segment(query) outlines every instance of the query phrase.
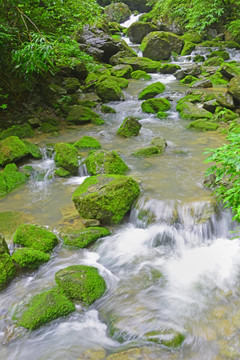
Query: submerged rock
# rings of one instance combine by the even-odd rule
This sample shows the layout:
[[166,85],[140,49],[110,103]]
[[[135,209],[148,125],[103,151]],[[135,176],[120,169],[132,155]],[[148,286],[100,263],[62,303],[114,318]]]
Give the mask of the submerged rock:
[[93,174],[91,175],[104,174],[124,174],[128,171],[128,167],[118,154],[116,151],[98,150],[93,152],[86,158],[85,162],[88,173]]
[[60,289],[65,293],[67,297],[73,300],[82,302],[88,306],[103,295],[106,289],[106,285],[105,281],[99,274],[97,269],[91,266],[81,265],[73,265],[60,270],[55,274],[55,280]]
[[138,135],[142,125],[141,125],[136,117],[132,116],[129,116],[124,119],[124,120],[117,131],[117,135],[125,137],[137,136]]
[[20,245],[37,250],[43,251],[44,252],[48,252],[52,251],[54,247],[58,244],[58,240],[55,234],[54,234],[46,229],[46,228],[35,225],[27,224],[21,224],[17,229],[14,235],[13,240],[14,243]]
[[51,321],[60,317],[65,316],[75,311],[75,306],[57,287],[52,289],[34,296],[33,297],[28,305],[26,310],[22,312],[22,314],[15,316],[19,325],[32,330],[37,328]]
[[80,231],[75,231],[69,234],[63,234],[64,244],[65,245],[81,248],[84,248],[90,245],[98,239],[107,236],[111,235],[111,233],[108,229],[101,227],[89,227],[86,229],[84,229]]
[[151,140],[151,145],[155,146],[160,150],[158,151],[163,151],[166,147],[167,146],[167,142],[166,142],[165,138],[161,137],[155,137],[155,138]]
[[54,160],[57,166],[64,168],[72,174],[76,174],[78,173],[79,161],[79,157],[78,150],[72,145],[65,143],[57,143],[55,147],[55,153]]
[[138,96],[138,100],[144,100],[152,98],[159,94],[164,92],[165,88],[165,85],[160,82],[157,82],[149,85],[140,92]]
[[160,344],[161,344],[167,347],[172,348],[180,347],[184,340],[185,340],[185,336],[182,334],[178,332],[174,331],[170,331],[164,330],[166,331],[152,331],[145,334],[146,337],[148,341],[154,342]]
[[140,193],[140,188],[136,181],[129,177],[122,175],[98,175],[85,179],[83,183],[79,186],[73,194],[72,199],[76,208],[81,216],[85,218],[90,218],[100,220],[101,223],[106,224],[115,224],[119,223],[130,209],[134,201]]

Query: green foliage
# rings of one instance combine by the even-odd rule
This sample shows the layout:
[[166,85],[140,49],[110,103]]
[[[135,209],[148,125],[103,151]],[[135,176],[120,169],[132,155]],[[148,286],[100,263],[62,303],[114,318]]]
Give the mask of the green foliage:
[[231,208],[234,214],[233,219],[240,221],[240,155],[239,151],[240,143],[240,135],[239,131],[235,133],[231,131],[227,137],[228,143],[216,149],[206,149],[206,154],[212,154],[204,161],[207,163],[214,162],[215,164],[208,168],[205,175],[207,176],[214,175],[214,183],[210,184],[210,188],[211,187],[218,200],[223,201],[225,208]]

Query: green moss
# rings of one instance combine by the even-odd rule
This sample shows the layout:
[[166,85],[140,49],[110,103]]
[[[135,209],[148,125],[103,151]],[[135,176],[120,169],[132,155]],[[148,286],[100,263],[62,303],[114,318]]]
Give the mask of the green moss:
[[166,140],[162,137],[157,137],[151,140],[151,145],[152,145],[158,148],[161,153],[165,148],[167,145]]
[[0,173],[0,195],[4,195],[14,189],[28,180],[28,176],[24,173],[18,171],[17,166],[13,163],[14,164],[9,164],[5,166],[4,170]]
[[97,106],[96,102],[88,100],[86,100],[82,99],[84,100],[80,100],[79,99],[78,104],[84,107],[93,108],[95,108]]
[[97,149],[101,148],[101,144],[95,139],[89,136],[83,136],[82,138],[73,144],[77,149],[83,149],[81,150],[88,149]]
[[203,55],[197,54],[193,59],[194,62],[204,62],[205,61],[205,57]]
[[87,169],[88,173],[93,174],[91,175],[104,174],[122,174],[126,173],[127,170],[128,172],[128,167],[117,153],[116,151],[97,150],[93,152],[86,158],[85,162]]
[[149,85],[145,88],[139,93],[138,98],[140,100],[144,100],[152,98],[159,94],[164,92],[165,88],[165,85],[160,82],[157,82]]
[[13,235],[16,230],[17,227],[23,223],[28,222],[33,222],[34,220],[32,215],[19,211],[6,211],[4,212],[0,212],[0,233],[1,233],[10,240],[12,240]]
[[77,149],[72,145],[65,143],[57,143],[55,147],[55,153],[54,160],[57,166],[62,167],[67,170],[72,174],[76,174],[78,173],[79,161],[79,155]]
[[47,122],[43,122],[43,124],[42,122],[39,129],[44,133],[51,133],[58,132],[59,130],[59,126],[57,125],[52,124]]
[[190,102],[186,102],[178,102],[176,109],[180,112],[180,116],[184,119],[189,119],[193,120],[202,119],[213,119],[213,114],[208,111],[202,108],[199,108]]
[[35,269],[39,267],[42,264],[50,260],[50,255],[38,250],[33,249],[29,248],[20,248],[15,250],[12,256],[12,260],[17,264],[19,268],[24,269]]
[[215,57],[210,58],[206,60],[203,64],[205,66],[220,66],[223,62],[224,61],[222,57],[215,56]]
[[164,119],[168,117],[168,114],[167,113],[163,111],[159,111],[156,116],[160,119]]
[[149,99],[142,102],[141,107],[143,112],[150,113],[156,113],[160,111],[165,111],[170,110],[171,106],[169,100],[168,100],[164,98],[152,98],[154,99]]
[[103,105],[101,107],[101,111],[104,113],[116,113],[116,110],[113,108],[109,106]]
[[207,121],[203,119],[200,119],[193,121],[186,127],[193,130],[204,131],[214,131],[218,129],[218,124],[208,121]]
[[27,224],[21,224],[17,229],[15,233],[13,238],[13,242],[20,245],[37,250],[45,252],[49,252],[58,244],[58,240],[55,234],[54,234],[46,229],[46,228],[35,225]]
[[136,70],[138,71],[134,71],[131,73],[131,77],[134,79],[141,80],[139,79],[146,80],[151,80],[152,76],[151,78],[151,75],[147,74],[147,72],[142,70]]
[[75,265],[59,270],[55,275],[55,280],[58,286],[63,290],[67,297],[76,301],[80,301],[89,306],[92,303],[103,295],[106,289],[106,285],[105,281],[99,274],[97,269],[93,267],[89,266],[81,265]]
[[222,85],[220,84],[224,85],[228,84],[228,82],[223,76],[220,72],[221,71],[216,71],[215,74],[211,75],[209,78],[213,85]]
[[4,140],[0,141],[0,166],[3,166],[10,163],[15,162],[27,156],[28,154],[28,150],[26,146],[22,140],[15,136],[10,136],[12,137],[9,137]]
[[181,52],[181,56],[184,56],[189,55],[193,52],[191,51],[194,51],[196,46],[193,42],[187,41],[185,41],[183,48]]
[[231,110],[227,108],[220,106],[218,106],[215,111],[215,112],[214,116],[216,121],[225,122],[227,123],[232,121],[236,119],[239,115],[234,112]]
[[115,224],[119,223],[130,209],[134,200],[136,199],[140,192],[140,188],[136,181],[129,177],[122,175],[99,175],[97,176],[93,176],[84,180],[84,182],[75,190],[72,199],[81,217],[100,220],[104,224]]
[[111,233],[108,229],[101,227],[90,227],[88,228],[83,230],[79,232],[79,231],[74,232],[69,235],[64,235],[63,237],[64,241],[64,245],[72,246],[75,247],[84,248],[96,241],[98,239],[107,236],[111,235]]
[[34,296],[29,303],[27,308],[17,319],[19,325],[32,330],[37,328],[51,321],[60,317],[65,316],[75,311],[75,307],[73,303],[57,288],[52,289]]
[[161,344],[167,347],[172,348],[180,347],[182,343],[185,339],[185,336],[182,334],[178,332],[174,331],[167,332],[167,331],[152,331],[145,334],[145,335],[148,341],[154,342],[160,344]]
[[10,254],[7,243],[6,242],[4,237],[0,232],[0,254],[2,254],[6,253],[10,255]]
[[41,151],[40,150],[38,146],[26,140],[23,140],[23,141],[26,146],[29,153],[33,158],[37,159],[41,159],[42,157]]
[[187,75],[187,76],[180,80],[180,83],[186,84],[190,84],[190,85],[194,83],[194,82],[198,80],[199,79],[191,75]]
[[92,122],[92,123],[97,124],[103,124],[104,122],[99,116],[97,113],[93,112],[90,108],[82,106],[83,105],[75,105],[71,107],[68,115],[66,121],[71,124],[79,125]]
[[180,66],[175,64],[165,63],[166,64],[162,64],[159,70],[160,73],[165,74],[173,74],[178,70],[182,68]]
[[124,100],[124,96],[118,84],[114,81],[109,80],[105,80],[96,84],[95,90],[97,94],[103,102],[118,101]]
[[215,50],[214,52],[213,50],[209,56],[209,58],[215,57],[218,56],[216,57],[220,57],[224,60],[229,60],[230,58],[229,54],[227,54],[229,53],[223,50]]
[[70,177],[71,175],[71,173],[67,170],[61,167],[59,167],[59,168],[55,170],[54,175],[60,177]]
[[10,256],[7,252],[6,252],[0,254],[0,290],[1,290],[12,280],[15,275],[16,272],[16,268]]
[[161,65],[161,62],[157,61],[154,61],[148,58],[144,57],[127,57],[123,58],[120,58],[119,61],[120,62],[123,64],[128,64],[132,66],[134,72],[135,71],[140,70],[145,71],[148,73],[154,73],[158,72]]
[[131,74],[133,70],[131,66],[132,65],[127,65],[122,64],[114,66],[111,70],[112,75],[118,77],[122,78],[126,78],[127,79],[131,77]]
[[155,155],[160,154],[161,152],[158,147],[154,146],[150,146],[150,147],[143,148],[138,150],[131,155],[138,157],[143,157]]
[[117,135],[125,137],[137,136],[140,130],[142,125],[141,125],[136,117],[132,116],[129,116],[124,119],[124,120],[117,131]]
[[122,77],[118,77],[112,76],[103,75],[99,78],[98,82],[100,83],[104,81],[112,82],[116,83],[116,85],[122,89],[127,88],[129,83],[127,79]]
[[3,140],[11,136],[16,136],[19,138],[29,138],[34,136],[34,133],[32,127],[28,124],[24,123],[26,124],[20,125],[15,125],[5,130],[1,131],[0,136],[0,140]]
[[191,42],[195,44],[197,44],[201,43],[203,38],[201,34],[193,32],[188,32],[181,36],[181,37],[184,41]]

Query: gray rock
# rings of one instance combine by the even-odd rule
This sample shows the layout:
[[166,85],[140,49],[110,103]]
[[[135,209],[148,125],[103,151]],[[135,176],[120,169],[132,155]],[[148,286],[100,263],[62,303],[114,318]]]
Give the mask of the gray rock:
[[190,87],[193,88],[206,88],[213,87],[212,82],[208,79],[204,79],[197,81]]

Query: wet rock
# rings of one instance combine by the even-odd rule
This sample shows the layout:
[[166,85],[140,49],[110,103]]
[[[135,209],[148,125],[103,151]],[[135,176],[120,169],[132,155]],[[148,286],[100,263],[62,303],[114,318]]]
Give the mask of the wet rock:
[[199,79],[191,75],[188,75],[179,81],[183,84],[191,84],[197,81]]
[[42,154],[39,147],[36,145],[26,140],[23,140],[24,144],[25,144],[30,155],[35,159],[40,159],[42,158]]
[[116,22],[109,22],[108,24],[110,33],[113,35],[118,34],[120,35],[124,28],[119,24]]
[[83,136],[82,138],[73,144],[76,148],[80,150],[97,149],[101,148],[101,143],[92,137],[88,136]]
[[6,239],[8,240],[12,239],[12,237],[18,226],[22,224],[23,223],[30,223],[34,221],[33,216],[24,212],[18,211],[8,211],[4,212],[0,212],[0,233],[3,233]]
[[65,143],[57,143],[55,147],[55,153],[54,160],[57,166],[65,169],[71,173],[72,174],[76,174],[78,173],[79,161],[79,155],[77,149],[72,145]]
[[11,257],[15,264],[17,264],[18,268],[23,269],[36,269],[41,265],[46,262],[50,260],[50,255],[38,250],[33,249],[29,248],[20,248],[15,250]]
[[217,67],[221,65],[224,61],[222,58],[223,57],[215,56],[206,60],[205,61],[203,64],[205,66],[213,66]]
[[185,336],[182,334],[178,332],[174,331],[170,331],[164,330],[166,331],[152,331],[145,334],[146,337],[148,341],[151,341],[156,343],[161,344],[170,348],[173,348],[180,347],[184,340],[185,340]]
[[214,50],[216,51],[212,51],[210,55],[207,57],[211,58],[214,57],[218,56],[216,57],[220,57],[224,60],[229,60],[230,58],[229,54],[228,53],[228,52],[221,50]]
[[240,75],[238,76],[236,76],[231,79],[228,87],[228,91],[233,97],[236,101],[240,102]]
[[6,253],[10,255],[10,254],[7,244],[3,235],[3,234],[0,233],[0,254],[2,254]]
[[176,109],[180,112],[180,116],[184,119],[189,119],[193,120],[202,119],[213,119],[213,117],[212,113],[202,108],[200,108],[191,103],[192,102],[178,102]]
[[173,75],[179,80],[180,80],[187,76],[187,75],[191,75],[197,77],[202,73],[202,69],[200,65],[196,64],[186,69],[182,69],[178,71]]
[[213,87],[212,82],[208,79],[202,79],[204,80],[200,80],[193,83],[195,84],[191,85],[192,88],[208,88]]
[[134,201],[140,193],[140,188],[136,181],[129,177],[121,175],[98,175],[85,179],[83,183],[77,188],[72,197],[74,204],[80,215],[84,218],[91,218],[99,220],[102,224],[115,224],[119,223],[130,209]]
[[146,147],[138,150],[133,153],[132,155],[136,157],[145,157],[159,154],[163,151],[159,151],[161,150],[156,146],[148,146],[150,147]]
[[26,157],[29,153],[27,148],[23,141],[18,138],[19,137],[13,136],[11,136],[1,141],[0,142],[0,166],[3,166],[10,163],[19,161],[20,160]]
[[2,290],[14,277],[16,273],[16,269],[15,265],[10,256],[8,252],[9,251],[5,251],[0,254],[0,290]]
[[235,107],[234,101],[232,95],[230,93],[226,93],[224,94],[219,94],[216,100],[216,101],[219,105],[230,109],[234,109]]
[[80,83],[78,79],[76,78],[70,77],[66,77],[68,78],[64,78],[63,83],[64,88],[66,89],[67,93],[72,94],[76,92],[80,87]]
[[86,229],[84,229],[80,231],[75,231],[68,234],[62,234],[63,238],[64,244],[65,245],[81,248],[84,248],[90,245],[100,238],[105,237],[111,235],[111,233],[108,229],[101,227],[89,227]]
[[124,119],[124,120],[117,131],[117,135],[119,135],[125,137],[137,136],[138,135],[142,125],[141,125],[136,117],[132,116],[129,116]]
[[127,78],[125,79],[131,78],[132,68],[130,65],[127,65],[122,64],[114,66],[111,70],[112,75],[118,77]]
[[32,330],[37,328],[51,321],[60,317],[65,316],[75,311],[75,307],[73,303],[57,288],[52,289],[34,296],[33,297],[28,305],[26,310],[22,312],[22,314],[16,316],[18,324],[19,325]]
[[151,80],[152,77],[144,71],[140,70],[136,70],[138,71],[134,71],[131,73],[131,77],[134,79],[141,80],[139,79],[144,80]]
[[95,87],[96,94],[98,95],[103,102],[118,101],[124,100],[124,95],[122,92],[120,87],[116,81],[112,81],[109,77],[109,79],[107,79],[98,83]]
[[156,83],[151,84],[146,87],[140,92],[138,96],[138,100],[146,100],[154,97],[159,94],[164,92],[165,88],[165,85],[160,82],[156,82]]
[[148,58],[144,57],[130,57],[126,58],[120,58],[119,61],[120,62],[124,64],[128,64],[132,66],[133,70],[133,71],[140,70],[146,71],[148,73],[154,73],[158,72],[161,65],[161,63],[157,61],[154,61]]
[[224,63],[221,67],[220,69],[220,73],[228,79],[230,80],[234,77],[236,76],[240,76],[240,68],[238,64],[228,64]]
[[193,61],[196,62],[204,62],[205,61],[205,57],[203,55],[197,54],[198,55],[194,56]]
[[109,106],[103,105],[101,107],[101,111],[104,113],[114,113],[115,115],[116,111],[114,108],[113,108]]
[[87,123],[99,124],[99,125],[104,123],[104,120],[101,119],[100,116],[89,108],[81,105],[75,105],[71,107],[66,119],[68,123],[72,124],[79,125]]
[[18,171],[18,170],[17,166],[13,163],[11,164],[6,165],[3,171],[0,171],[0,195],[4,195],[11,191],[20,185],[25,183],[28,179],[28,175],[22,172]]
[[131,10],[129,8],[125,3],[121,2],[117,2],[109,5],[104,8],[104,12],[109,22],[115,22],[120,23],[125,21],[128,20],[131,14]]
[[157,30],[156,26],[149,22],[148,22],[139,21],[132,24],[131,25],[128,29],[128,35],[130,39],[133,43],[137,43],[140,44],[145,36],[151,32],[156,31],[158,31]]
[[106,351],[102,349],[100,350],[88,350],[84,352],[78,360],[105,360],[106,358]]
[[165,98],[155,98],[151,99],[148,99],[142,102],[141,107],[143,112],[150,113],[156,113],[160,111],[165,111],[170,110],[171,106],[169,100],[168,100]]
[[183,46],[183,42],[181,38],[177,35],[167,32],[152,32],[145,36],[142,42],[143,56],[151,59],[156,61],[163,60],[167,60],[170,58],[171,52],[176,52],[174,53],[180,54]]
[[218,129],[219,125],[213,122],[207,121],[204,119],[199,119],[191,122],[191,123],[186,127],[193,130],[204,131],[214,131]]
[[98,150],[97,151],[91,152],[91,154],[85,159],[85,163],[87,170],[91,175],[104,174],[124,174],[129,170],[128,167],[121,158],[116,151]]
[[71,172],[62,167],[60,167],[56,169],[54,173],[55,176],[60,177],[66,178],[71,176],[72,175]]
[[19,226],[18,227],[14,235],[13,240],[14,244],[22,245],[22,246],[33,249],[38,250],[45,252],[49,252],[53,250],[54,247],[58,244],[58,240],[55,234],[54,234],[46,229],[46,228],[35,225],[27,224],[23,224]]
[[105,281],[99,274],[97,269],[91,266],[81,265],[73,265],[60,270],[55,274],[55,280],[60,289],[65,293],[67,297],[73,300],[82,302],[88,306],[103,295],[106,289],[106,285]]
[[217,101],[215,100],[217,99],[213,99],[203,103],[203,109],[204,109],[214,114],[215,111],[218,105],[219,105]]
[[164,139],[166,138],[160,137],[155,137],[155,138],[151,140],[151,145],[155,146],[161,151],[162,151],[166,148],[167,144],[166,140]]
[[163,74],[173,74],[178,70],[182,68],[178,65],[174,64],[164,64],[160,66],[159,72]]

